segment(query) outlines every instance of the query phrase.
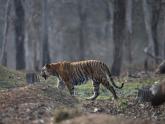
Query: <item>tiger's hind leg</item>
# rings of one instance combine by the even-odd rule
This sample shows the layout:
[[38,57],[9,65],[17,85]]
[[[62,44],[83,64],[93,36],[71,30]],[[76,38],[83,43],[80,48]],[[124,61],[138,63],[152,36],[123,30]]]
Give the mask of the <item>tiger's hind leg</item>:
[[118,99],[118,95],[117,97],[116,92],[112,85],[110,85],[108,81],[104,81],[103,80],[102,85],[106,88],[112,93],[115,100]]
[[99,91],[100,83],[95,81],[95,83],[93,80],[93,92],[94,92],[93,96],[92,96],[86,99],[89,100],[95,100],[99,95]]

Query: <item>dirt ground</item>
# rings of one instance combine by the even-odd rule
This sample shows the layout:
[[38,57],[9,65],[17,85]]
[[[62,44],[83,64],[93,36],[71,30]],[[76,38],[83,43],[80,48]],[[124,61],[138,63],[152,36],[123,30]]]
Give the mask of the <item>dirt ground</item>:
[[[129,102],[126,106],[122,107],[116,102],[109,100],[97,100],[93,101],[81,100],[79,101],[65,92],[62,92],[55,88],[49,87],[51,86],[38,84],[36,85],[30,85],[22,87],[0,91],[0,124],[10,124],[8,123],[20,124],[24,123],[29,124],[33,123],[34,124],[49,124],[56,123],[55,116],[56,110],[60,108],[61,106],[66,107],[69,109],[78,108],[81,112],[81,116],[71,116],[72,119],[69,121],[63,121],[62,123],[75,124],[83,118],[84,122],[83,124],[91,124],[91,120],[94,124],[96,119],[100,120],[101,119],[105,124],[113,120],[114,117],[128,119],[143,119],[152,121],[153,123],[156,122],[165,121],[165,104],[157,108],[154,108],[147,103],[138,103],[134,97],[128,97]],[[116,119],[114,124],[120,123],[116,121],[121,119]],[[65,116],[61,119],[68,119]],[[144,123],[147,124],[148,122]]]
[[137,119],[126,119],[113,116],[112,116],[105,114],[87,114],[85,115],[79,116],[79,117],[68,120],[62,122],[61,124],[164,124],[164,122],[158,122],[149,120]]
[[83,103],[83,107],[84,111],[86,111],[92,113],[101,113],[115,116],[122,117],[126,119],[137,119],[135,118],[151,120],[156,121],[165,121],[165,105],[159,106],[161,107],[154,108],[148,103],[140,103],[135,100],[136,99],[131,99],[133,100],[130,100],[129,104],[123,108],[119,107],[118,107],[117,103],[113,102],[114,101],[104,100],[99,100],[91,102],[92,101],[87,101]]
[[78,103],[78,101],[74,98],[67,94],[61,92],[57,89],[44,85],[31,85],[23,87],[17,88],[16,88],[8,90],[0,91],[0,124],[20,124],[24,123],[28,124],[33,123],[39,124],[41,123],[45,124],[49,124],[53,122],[53,116],[54,110],[62,106],[73,107],[75,107]]
[[[161,107],[154,108],[148,103],[137,102],[135,95],[134,90],[136,86],[130,88],[125,85],[125,89],[119,95],[119,100],[115,102],[114,100],[102,99],[98,99],[94,101],[86,100],[78,96],[74,97],[70,96],[68,92],[59,90],[52,85],[51,84],[51,80],[46,82],[41,82],[29,85],[26,84],[25,78],[25,74],[20,72],[9,70],[6,68],[0,66],[0,112],[0,124],[53,124],[57,123],[70,124],[109,124],[111,121],[111,124],[157,124],[162,121],[165,122],[165,104],[160,106]],[[155,79],[157,77],[150,76],[148,81],[142,78],[130,80],[127,82],[144,82],[144,83],[161,79],[162,78]],[[53,78],[52,82],[56,82]],[[151,80],[152,77],[154,78],[154,80]],[[164,76],[161,77],[164,79]]]

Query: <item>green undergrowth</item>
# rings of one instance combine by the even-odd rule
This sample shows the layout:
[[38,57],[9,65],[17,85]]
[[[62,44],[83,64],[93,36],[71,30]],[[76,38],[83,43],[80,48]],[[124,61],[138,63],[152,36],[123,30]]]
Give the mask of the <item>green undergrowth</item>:
[[[88,81],[87,83],[80,85],[76,86],[75,89],[76,96],[77,96],[81,99],[85,99],[93,95],[93,90],[92,81]],[[104,88],[101,84],[100,87],[100,94],[97,99],[111,99],[112,97],[112,96],[105,87]]]
[[[117,94],[124,104],[127,103],[123,100],[126,99],[128,98],[126,97],[137,96],[138,89],[144,86],[153,84],[154,82],[162,80],[164,77],[164,75],[160,76],[153,76],[142,78],[131,78],[125,77],[119,81],[117,80],[114,81],[116,82],[120,82],[121,84],[123,80],[125,84],[123,88],[121,89],[115,89]],[[25,78],[25,73],[18,71],[12,70],[2,66],[0,66],[0,89],[12,88],[15,87],[24,85],[26,83]],[[76,86],[75,87],[75,93],[76,97],[83,100],[93,95],[93,89],[92,82],[90,79],[87,83]],[[101,85],[100,86],[100,94],[97,99],[103,100],[106,99],[112,99],[113,97],[111,92]],[[52,76],[45,80],[41,76],[40,79],[41,82],[51,86],[52,87],[56,87],[58,80],[56,77]],[[68,90],[69,89],[65,88],[64,92],[68,92]],[[117,83],[117,85],[121,85],[118,83]],[[127,79],[124,79],[125,78]]]
[[20,86],[25,85],[25,74],[23,72],[12,70],[0,65],[0,90],[3,89],[12,88]]
[[[123,100],[126,99],[129,97],[136,97],[137,95],[138,89],[140,89],[142,87],[153,84],[154,83],[163,79],[165,77],[163,76],[158,76],[156,77],[152,76],[154,77],[141,78],[137,78],[127,79],[126,83],[125,81],[124,83],[124,87],[121,89],[117,89],[115,88],[117,94],[121,100],[124,104],[127,103]],[[89,81],[83,84],[75,86],[75,94],[77,98],[83,100],[93,95],[93,89],[92,82],[90,79]],[[100,94],[97,99],[99,100],[103,100],[110,99],[110,101],[113,97],[111,92],[101,85],[100,86]],[[58,81],[56,77],[51,77],[47,79],[49,80],[44,81],[44,80],[42,81],[48,84],[54,86],[52,87],[56,87],[56,85]],[[121,81],[115,80],[115,82],[121,82],[116,84],[119,85],[122,83],[122,78]],[[64,91],[67,92],[65,91],[69,92],[68,91],[67,87]],[[124,78],[123,80],[125,80]]]
[[[92,83],[93,82],[89,81],[87,83],[82,85],[76,86],[75,91],[76,89],[76,95],[82,99],[85,99],[93,95],[93,88]],[[142,84],[136,82],[134,83],[129,83],[125,84],[123,89],[119,90],[121,89],[115,89],[117,94],[119,95],[117,96],[123,96],[131,94],[135,92],[138,88],[142,86]],[[111,92],[101,85],[100,86],[100,94],[97,99],[112,99],[113,96],[112,96]]]
[[[120,99],[122,99],[124,102],[124,99],[127,99],[127,97],[131,97],[132,96],[136,97],[137,95],[138,89],[140,89],[142,87],[153,84],[156,82],[158,82],[164,78],[162,77],[148,77],[150,78],[139,79],[141,78],[137,79],[131,79],[129,82],[129,78],[124,84],[124,87],[121,89],[116,89],[115,87],[116,92]],[[87,83],[77,86],[76,86],[75,90],[76,88],[76,95],[81,99],[85,99],[93,95],[93,88],[92,83],[93,82],[89,81]],[[111,92],[101,85],[100,86],[100,94],[98,98],[96,99],[112,99],[112,97],[113,97]],[[117,82],[116,80],[115,82]],[[120,85],[119,83],[118,85]]]
[[[26,78],[26,73],[24,72],[15,70],[9,69],[1,65],[0,66],[0,90],[5,89],[13,88],[26,85],[27,84],[26,81],[25,76]],[[41,84],[42,83],[44,83],[53,87],[56,87],[57,81],[58,81],[57,78],[52,76],[46,80],[40,76],[39,76]]]
[[146,78],[132,79],[126,83],[125,84],[122,90],[119,91],[118,89],[119,93],[120,91],[120,99],[118,101],[118,107],[120,107],[122,109],[127,108],[125,107],[129,107],[128,106],[130,99],[134,100],[137,99],[138,89],[139,89],[146,86],[150,86],[155,83],[158,83],[164,79],[164,76],[160,75],[159,76],[147,77]]
[[[131,100],[138,98],[137,97],[138,89],[139,89],[145,86],[155,84],[153,83],[158,82],[164,79],[164,75],[160,76],[159,74],[159,76],[155,76],[142,78],[133,78],[123,77],[127,79],[120,79],[120,81],[116,80],[114,81],[117,82],[121,82],[116,84],[119,85],[124,81],[124,87],[121,89],[117,89],[115,88],[117,94],[119,98],[117,102],[119,104],[117,105],[120,109],[124,109],[128,107],[131,98]],[[80,100],[84,100],[89,97],[93,95],[93,89],[92,82],[90,79],[89,81],[83,84],[75,86],[75,92],[76,98]],[[112,93],[104,87],[101,84],[100,87],[100,94],[97,99],[98,100],[112,100],[113,98]],[[43,82],[53,86],[55,88],[58,81],[56,77],[50,77],[49,79],[45,81],[43,79]],[[61,92],[67,92],[69,96],[68,89],[66,88]]]

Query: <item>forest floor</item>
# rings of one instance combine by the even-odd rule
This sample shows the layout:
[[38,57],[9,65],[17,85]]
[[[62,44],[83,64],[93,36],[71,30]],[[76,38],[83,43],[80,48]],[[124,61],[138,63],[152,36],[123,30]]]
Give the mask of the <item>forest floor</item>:
[[[148,124],[153,123],[165,122],[165,105],[161,105],[160,107],[154,108],[148,103],[144,103],[137,101],[137,94],[138,88],[141,88],[143,86],[152,84],[157,81],[163,80],[164,75],[158,76],[147,76],[142,74],[139,78],[122,78],[125,83],[124,89],[120,90],[116,90],[120,100],[116,101],[112,100],[112,95],[102,86],[100,95],[96,101],[84,100],[92,94],[92,88],[90,83],[76,87],[76,97],[70,96],[67,90],[61,91],[56,88],[54,83],[56,79],[50,78],[47,82],[43,81],[30,85],[26,84],[25,77],[25,73],[9,70],[1,66],[0,67],[0,124],[10,124],[8,123],[20,124],[24,123],[31,124],[47,124],[60,123],[75,124],[79,123],[88,124],[94,123],[99,124],[101,123],[108,124],[111,122],[111,124],[122,124],[124,119],[124,124],[137,124],[136,121],[141,122],[138,124],[147,124],[147,121],[142,120],[149,120]],[[133,121],[129,120],[133,118]]]

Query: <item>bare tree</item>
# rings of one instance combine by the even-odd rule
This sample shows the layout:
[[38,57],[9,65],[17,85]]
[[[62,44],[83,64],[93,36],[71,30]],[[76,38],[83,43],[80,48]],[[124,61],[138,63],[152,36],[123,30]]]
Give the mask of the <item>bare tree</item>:
[[[161,43],[160,41],[161,48],[162,52],[161,50],[161,55],[164,60],[165,60],[165,35],[161,35]],[[165,34],[165,11],[164,13],[163,9],[164,11],[163,6],[165,3],[165,1],[161,1],[161,4],[163,4],[161,8],[160,14],[164,17],[163,20],[163,24],[161,25],[162,29],[162,34]]]
[[123,41],[124,37],[125,21],[125,1],[123,0],[114,0],[114,21],[113,28],[114,34],[113,32],[114,39],[114,43],[113,56],[112,71],[112,75],[118,76],[119,75],[120,75],[121,68],[122,64],[123,52]]
[[[126,35],[125,44],[125,48],[127,49],[125,49],[127,61],[128,61],[129,65],[131,65],[133,60],[132,55],[132,32],[133,34],[132,27],[132,2],[134,1],[130,0],[126,0],[126,18],[125,16],[126,21],[124,22],[126,22],[125,27],[126,34],[125,37]],[[130,69],[128,69],[128,73],[131,74],[131,67],[127,67]]]
[[24,8],[22,2],[22,0],[14,0],[15,12],[16,17],[14,18],[16,18],[15,21],[15,34],[16,50],[16,69],[24,69],[25,67],[25,56],[24,45],[25,25],[25,13]]
[[80,52],[79,50],[80,54],[79,52],[80,56],[80,59],[84,59],[85,54],[84,56],[85,49],[84,46],[85,48],[84,43],[84,30],[86,22],[87,14],[85,10],[85,7],[83,5],[83,1],[81,0],[78,2],[78,12],[80,20],[79,32],[79,36],[80,42],[79,40]]
[[7,63],[7,48],[6,50],[7,46],[7,36],[9,25],[9,15],[11,7],[11,0],[7,0],[5,13],[4,24],[3,40],[2,45],[1,54],[0,58],[0,62],[2,65],[6,65]]
[[164,40],[163,47],[163,53],[164,53],[163,57],[165,60],[165,42]]
[[[155,63],[158,64],[160,59],[159,52],[159,46],[157,38],[157,27],[159,19],[159,17],[161,6],[161,0],[154,0],[151,4],[150,2],[150,6],[149,3],[146,1],[148,0],[144,0],[142,1],[143,3],[144,18],[146,30],[148,37],[148,45],[145,49],[144,52],[151,57],[155,59]],[[148,61],[146,57],[146,60],[144,61]],[[144,62],[146,63],[148,62]],[[151,10],[153,11],[150,11]]]
[[33,30],[34,26],[33,27],[33,22],[32,18],[33,14],[33,6],[32,8],[33,2],[30,0],[26,1],[25,0],[24,6],[25,4],[25,22],[26,20],[25,27],[25,40],[24,44],[25,48],[25,59],[26,63],[25,70],[28,72],[33,72],[34,70],[34,48],[32,47],[36,47],[34,45],[34,40],[33,38],[35,34]]
[[41,49],[41,40],[40,42],[41,34],[41,29],[40,31],[41,23],[41,13],[42,5],[40,0],[27,0],[29,1],[25,1],[24,6],[26,11],[25,12],[25,18],[26,22],[25,27],[25,51],[26,67],[26,71],[30,72],[34,72],[36,70],[40,70],[38,69],[42,66],[40,65],[42,62],[40,57]]
[[39,0],[37,0],[33,2],[35,2],[35,11],[34,9],[35,14],[37,17],[38,18],[34,19],[34,25],[36,34],[35,37],[35,42],[36,40],[35,45],[36,49],[35,50],[35,58],[34,56],[35,60],[35,70],[39,70],[38,71],[41,69],[42,65],[41,61],[40,63],[41,59],[41,49],[42,51],[41,46],[42,46],[41,43],[42,29],[41,31],[42,27],[41,25],[42,25],[41,21],[42,23],[41,18],[42,20],[42,2]]
[[41,38],[42,42],[42,48],[41,52],[42,64],[40,65],[43,65],[47,63],[50,63],[49,49],[47,48],[49,47],[48,40],[48,1],[46,0],[42,0],[42,40]]
[[[158,35],[157,33],[159,32],[157,30],[159,19],[161,7],[161,0],[154,0],[151,5],[152,9],[152,13],[151,24],[152,31],[154,48],[154,55],[158,57],[160,56],[159,50]],[[159,59],[156,58],[155,61],[157,65],[159,63]]]

